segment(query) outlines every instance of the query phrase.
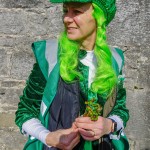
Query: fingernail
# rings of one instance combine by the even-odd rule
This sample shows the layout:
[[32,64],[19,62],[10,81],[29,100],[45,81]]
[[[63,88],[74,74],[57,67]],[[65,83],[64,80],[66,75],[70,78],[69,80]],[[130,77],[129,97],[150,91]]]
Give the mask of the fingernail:
[[76,122],[75,123],[78,121],[78,118],[75,119]]

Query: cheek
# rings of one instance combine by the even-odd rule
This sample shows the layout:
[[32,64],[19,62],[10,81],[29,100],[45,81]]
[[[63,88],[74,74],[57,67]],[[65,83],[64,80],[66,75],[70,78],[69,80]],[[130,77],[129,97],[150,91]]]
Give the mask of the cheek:
[[82,16],[76,16],[74,19],[75,22],[77,26],[82,27],[82,26],[86,26],[87,27],[92,26],[96,27],[96,22],[92,15],[90,14],[85,14]]
[[79,27],[83,25],[83,20],[81,16],[78,16],[74,17],[74,20],[77,26]]
[[96,21],[90,13],[87,17],[87,20],[88,24],[93,26],[93,24],[96,28]]

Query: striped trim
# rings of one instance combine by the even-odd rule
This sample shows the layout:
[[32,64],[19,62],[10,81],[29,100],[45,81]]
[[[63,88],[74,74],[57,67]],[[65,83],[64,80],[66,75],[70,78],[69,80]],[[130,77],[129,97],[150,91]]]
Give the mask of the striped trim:
[[116,49],[117,48],[111,47],[111,49],[112,55],[117,63],[119,71],[119,73],[122,69],[123,61],[123,59],[119,54]]
[[47,122],[46,125],[44,119],[47,114],[47,113],[52,101],[53,101],[55,95],[57,90],[57,88],[59,77],[59,64],[57,60],[58,54],[58,44],[57,39],[51,39],[46,41],[45,50],[45,55],[44,53],[47,62],[48,64],[48,78],[46,86],[44,90],[44,93],[42,98],[42,102],[40,118],[43,124],[45,124],[45,126],[47,126]]
[[56,39],[51,39],[46,41],[46,46],[45,57],[48,63],[48,67],[49,65],[48,70],[48,75],[50,75],[50,74],[57,62],[57,57],[58,43]]
[[33,140],[36,138],[32,136],[31,137],[30,135],[30,139]]
[[117,131],[117,133],[111,134],[109,135],[110,139],[117,140],[119,140],[121,135],[123,136],[125,134],[121,132],[123,132],[123,129],[119,129],[121,130]]
[[42,116],[44,116],[45,112],[47,108],[47,107],[43,101],[41,103],[40,111]]

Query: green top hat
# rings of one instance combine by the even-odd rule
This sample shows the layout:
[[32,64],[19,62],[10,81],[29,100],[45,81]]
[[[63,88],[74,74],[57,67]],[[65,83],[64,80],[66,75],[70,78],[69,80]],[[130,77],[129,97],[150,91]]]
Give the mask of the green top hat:
[[78,2],[85,3],[89,2],[97,4],[104,12],[105,15],[107,20],[106,25],[108,25],[114,17],[116,12],[116,4],[115,6],[116,0],[50,0],[50,2],[54,3],[58,3],[73,2]]

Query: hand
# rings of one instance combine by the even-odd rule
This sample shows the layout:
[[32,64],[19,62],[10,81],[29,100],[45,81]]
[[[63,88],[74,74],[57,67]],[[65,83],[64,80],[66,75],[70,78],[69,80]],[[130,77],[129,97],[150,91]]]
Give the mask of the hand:
[[112,122],[110,119],[99,116],[97,121],[91,121],[90,117],[80,117],[76,118],[75,123],[75,124],[78,128],[79,132],[84,139],[87,140],[91,141],[96,140],[103,136],[103,135],[108,134],[111,132]]
[[79,143],[80,139],[80,135],[79,135],[77,127],[73,124],[71,128],[67,129],[62,129],[52,132],[51,132],[47,135],[46,140],[47,145],[48,145],[59,148],[59,149],[66,150],[71,150]]

